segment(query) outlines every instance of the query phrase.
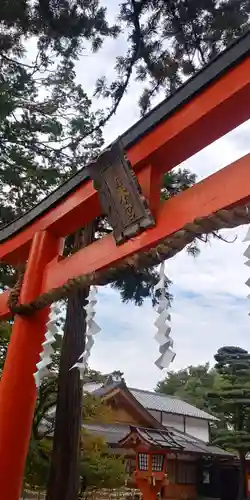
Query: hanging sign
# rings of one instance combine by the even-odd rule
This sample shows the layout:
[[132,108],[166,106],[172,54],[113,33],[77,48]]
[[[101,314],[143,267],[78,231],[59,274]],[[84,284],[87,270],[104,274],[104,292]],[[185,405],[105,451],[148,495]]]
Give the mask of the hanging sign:
[[89,173],[94,182],[94,186],[98,193],[103,214],[107,216],[109,223],[113,230],[113,234],[117,244],[121,244],[130,238],[135,236],[144,230],[155,225],[154,219],[151,213],[146,200],[142,193],[140,186],[134,173],[129,163],[125,157],[124,152],[119,142],[116,142],[109,148],[102,153],[97,160],[88,166]]

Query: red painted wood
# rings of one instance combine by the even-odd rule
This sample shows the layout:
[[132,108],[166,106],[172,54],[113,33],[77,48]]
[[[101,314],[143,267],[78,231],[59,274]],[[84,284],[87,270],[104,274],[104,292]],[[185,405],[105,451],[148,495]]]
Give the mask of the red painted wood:
[[[242,204],[250,199],[250,154],[188,190],[164,203],[158,209],[157,188],[152,190],[152,179],[159,179],[159,174],[166,172],[246,120],[250,117],[250,107],[245,104],[249,101],[250,85],[250,58],[248,58],[198,95],[163,123],[157,126],[128,151],[128,156],[157,215],[156,227],[129,241],[120,247],[116,246],[112,236],[106,237],[66,259],[57,261],[56,257],[60,251],[60,238],[83,226],[100,213],[98,199],[91,182],[86,183],[78,188],[56,206],[17,235],[0,245],[0,259],[15,264],[29,257],[21,294],[21,301],[29,302],[42,293],[64,284],[67,280],[80,275],[114,266],[125,257],[154,246],[164,238],[170,235],[197,217],[205,217],[220,209]],[[15,321],[3,374],[0,385],[0,487],[1,497],[5,500],[18,500],[19,498],[26,455],[28,447],[36,395],[33,376],[45,330],[48,308],[27,318],[17,317]],[[0,317],[7,317],[7,293],[0,295]],[[155,498],[155,491],[149,498]]]
[[[36,364],[39,359],[39,354],[44,337],[48,312],[48,307],[42,311],[29,317],[16,317],[14,324],[0,385],[0,488],[1,498],[7,500],[17,500],[21,497],[22,479],[29,442],[36,397],[36,389],[33,374],[36,370]],[[35,235],[32,245],[23,284],[21,296],[21,301],[30,301],[40,292],[41,282],[44,267],[58,252],[60,248],[60,240],[50,233],[46,232],[40,232]]]
[[155,158],[162,161],[156,166],[165,172],[182,162],[239,125],[250,117],[250,108],[243,103],[248,102],[250,87],[250,57],[229,71],[171,116],[168,120],[164,121],[134,145],[127,154],[133,166],[141,162],[152,162]]
[[[117,264],[121,260],[139,251],[145,250],[155,245],[163,239],[182,228],[185,224],[193,220],[197,217],[205,217],[218,210],[244,204],[250,199],[250,153],[240,159],[187,190],[161,204],[156,217],[157,223],[155,227],[132,239],[121,246],[117,247],[111,234],[94,243],[65,259],[54,259],[45,267],[41,289],[42,293],[61,286],[68,280],[83,274],[104,269]],[[0,294],[0,318],[6,318],[8,314],[8,291]]]
[[8,304],[9,292],[7,291],[0,293],[0,315],[1,321],[9,318],[10,316],[10,312],[8,306]]
[[187,223],[198,217],[205,217],[218,210],[242,204],[250,200],[250,154],[240,159],[187,190],[163,203],[158,211],[156,227],[148,230],[119,247],[115,243],[112,235],[106,237],[79,251],[75,254],[57,263],[51,263],[45,269],[42,287],[43,292],[62,286],[67,280],[81,275],[115,266],[120,261],[130,255],[154,246],[166,237],[179,230]]
[[62,200],[57,206],[28,226],[21,232],[12,238],[0,245],[0,259],[13,264],[16,264],[21,261],[25,261],[28,255],[31,242],[34,234],[38,231],[49,229],[53,233],[58,236],[64,237],[76,231],[79,227],[83,227],[100,213],[100,207],[97,193],[93,187],[93,182],[89,182],[79,187],[73,192]]
[[162,174],[160,169],[154,168],[152,164],[148,164],[143,168],[139,174],[139,178],[141,187],[144,195],[149,205],[151,211],[154,216],[157,216],[157,211],[160,205],[160,192],[162,185]]
[[[250,57],[231,70],[185,105],[166,121],[156,127],[128,151],[128,156],[138,176],[143,175],[138,173],[142,166],[150,164],[162,173],[166,172],[237,126],[250,117],[250,107],[244,104],[249,101],[250,87]],[[59,204],[20,233],[0,246],[0,259],[13,264],[24,261],[27,256],[33,236],[37,231],[50,228],[56,235],[64,236],[74,231],[99,214],[100,210],[97,194],[94,189],[91,182],[87,182],[73,192]]]

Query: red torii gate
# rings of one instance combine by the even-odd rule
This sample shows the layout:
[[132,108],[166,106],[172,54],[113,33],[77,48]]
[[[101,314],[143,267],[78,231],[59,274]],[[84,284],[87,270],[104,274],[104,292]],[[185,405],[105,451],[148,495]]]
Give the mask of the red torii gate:
[[[97,194],[85,168],[32,210],[0,231],[0,260],[15,266],[27,262],[20,295],[20,304],[28,304],[42,294],[59,288],[70,279],[114,267],[126,258],[136,253],[150,249],[197,218],[207,217],[219,210],[243,206],[250,200],[250,154],[244,157],[166,202],[160,204],[160,188],[162,175],[226,133],[230,131],[250,117],[249,97],[250,93],[250,34],[247,34],[177,91],[174,96],[164,101],[130,129],[119,139],[135,172],[156,221],[156,225],[118,247],[112,236],[107,236],[67,258],[62,258],[62,245],[65,237],[88,223],[101,213]],[[0,385],[0,495],[5,500],[18,500],[22,483],[22,478],[29,441],[36,396],[36,390],[33,377],[44,337],[48,311],[48,307],[29,315],[16,315],[6,361]],[[9,291],[0,294],[0,318],[5,319],[12,316],[8,306]]]

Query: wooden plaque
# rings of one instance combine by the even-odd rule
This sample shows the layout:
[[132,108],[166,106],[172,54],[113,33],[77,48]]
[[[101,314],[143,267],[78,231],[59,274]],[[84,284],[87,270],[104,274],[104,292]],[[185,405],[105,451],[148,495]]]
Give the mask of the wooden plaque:
[[129,163],[125,157],[123,149],[119,143],[114,143],[111,147],[103,152],[96,161],[88,167],[90,175],[94,182],[94,186],[98,192],[103,214],[107,216],[108,221],[113,230],[114,237],[117,244],[121,244],[130,238],[135,236],[144,230],[155,225],[154,219],[150,211],[146,200],[142,193],[139,183]]

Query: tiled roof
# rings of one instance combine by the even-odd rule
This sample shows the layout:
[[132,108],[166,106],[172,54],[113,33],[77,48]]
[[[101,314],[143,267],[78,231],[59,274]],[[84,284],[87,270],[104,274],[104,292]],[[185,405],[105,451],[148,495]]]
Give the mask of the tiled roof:
[[147,443],[151,446],[159,448],[166,448],[175,451],[183,451],[183,446],[176,441],[173,436],[172,432],[167,429],[161,430],[163,429],[154,429],[140,428],[132,426],[130,428],[130,433],[122,440],[123,442],[130,438],[132,433],[133,437],[135,432],[143,441]]
[[130,429],[131,428],[127,425],[105,424],[83,424],[83,428],[85,429],[93,435],[94,434],[98,436],[103,437],[107,443],[111,445],[117,443],[121,440],[129,433]]
[[220,448],[206,443],[190,435],[177,430],[173,428],[168,427],[168,431],[172,433],[173,438],[179,445],[183,446],[183,451],[190,453],[192,452],[196,453],[200,453],[209,455],[226,456],[231,456],[231,454]]
[[193,406],[186,402],[182,401],[175,397],[160,393],[152,392],[144,390],[129,388],[129,390],[132,394],[142,406],[149,410],[153,410],[162,411],[167,413],[183,415],[198,418],[212,421],[213,420],[217,420],[215,417],[202,410],[198,409],[197,407]]
[[[201,454],[206,455],[227,456],[231,456],[231,454],[215,446],[209,445],[198,439],[175,429],[168,427],[165,431],[153,429],[148,429],[140,428],[140,432],[145,435],[147,439],[150,438],[154,444],[160,446],[162,440],[162,446],[166,445],[162,437],[165,433],[168,439],[170,436],[174,443],[180,446],[180,452]],[[84,424],[83,427],[91,433],[103,437],[108,444],[112,445],[117,444],[129,434],[131,430],[130,426],[117,424]],[[172,448],[176,450],[176,445]]]

